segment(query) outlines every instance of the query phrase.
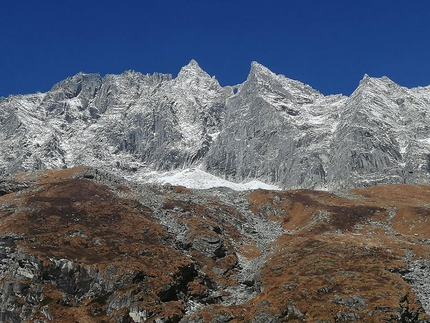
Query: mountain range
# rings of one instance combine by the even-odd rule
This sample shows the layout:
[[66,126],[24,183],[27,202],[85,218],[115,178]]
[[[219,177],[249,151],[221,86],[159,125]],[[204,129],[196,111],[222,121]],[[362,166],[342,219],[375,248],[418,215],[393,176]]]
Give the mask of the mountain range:
[[274,73],[255,61],[246,80],[241,84],[223,87],[193,60],[174,77],[164,74],[145,75],[130,70],[119,75],[78,74],[60,82],[48,92],[0,98],[0,322],[77,322],[220,323],[245,322],[258,323],[305,322],[328,323],[355,322],[430,323],[430,115],[430,87],[407,89],[386,78],[364,77],[351,95],[323,95],[308,85]]
[[430,183],[430,87],[406,88],[398,85],[386,77],[374,78],[365,75],[351,96],[321,94],[310,86],[274,73],[259,63],[253,61],[248,77],[242,84],[222,87],[215,78],[203,71],[193,59],[189,64],[182,68],[176,78],[166,74],[144,75],[138,72],[127,71],[120,75],[78,74],[60,82],[46,93],[10,96],[0,100],[0,175],[5,176],[18,172],[58,168],[70,168],[82,165],[97,167],[120,174],[130,180],[153,181],[162,174],[191,170],[209,173],[223,179],[239,183],[256,180],[284,189],[306,188],[332,190],[392,183]]

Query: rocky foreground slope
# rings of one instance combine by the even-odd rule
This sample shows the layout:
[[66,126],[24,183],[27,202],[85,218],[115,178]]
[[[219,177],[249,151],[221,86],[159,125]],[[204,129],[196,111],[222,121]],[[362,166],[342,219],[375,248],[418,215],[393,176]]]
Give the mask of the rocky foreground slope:
[[193,190],[182,187],[132,184],[96,169],[78,168],[67,170],[21,173],[0,183],[0,322],[11,322],[281,322],[430,322],[430,186],[391,185],[334,193],[307,190],[235,192],[227,189]]
[[82,165],[103,168],[134,180],[144,180],[154,176],[154,172],[179,170],[197,167],[219,177],[238,182],[257,180],[287,189],[307,188],[331,190],[394,183],[430,183],[430,87],[408,89],[398,85],[386,77],[376,78],[365,76],[351,96],[335,95],[325,96],[306,84],[275,74],[260,64],[253,61],[248,78],[240,85],[222,87],[215,78],[203,71],[195,61],[190,61],[175,78],[166,74],[145,75],[130,71],[117,75],[78,74],[58,83],[49,92],[0,98],[0,176],[18,172],[55,168],[70,168]]

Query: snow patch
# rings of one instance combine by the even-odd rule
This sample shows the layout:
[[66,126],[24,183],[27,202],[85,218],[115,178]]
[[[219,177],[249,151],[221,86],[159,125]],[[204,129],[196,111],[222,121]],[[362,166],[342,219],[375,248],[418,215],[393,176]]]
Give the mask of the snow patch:
[[418,141],[424,144],[429,145],[430,145],[430,138],[425,138],[427,139],[419,139]]
[[153,172],[146,174],[150,176],[146,180],[147,182],[163,184],[179,185],[194,189],[206,189],[220,187],[226,187],[238,191],[242,191],[258,189],[275,190],[280,190],[280,188],[276,186],[267,184],[257,180],[253,180],[246,183],[236,183],[228,181],[198,169],[186,169],[181,171],[172,173],[158,174]]

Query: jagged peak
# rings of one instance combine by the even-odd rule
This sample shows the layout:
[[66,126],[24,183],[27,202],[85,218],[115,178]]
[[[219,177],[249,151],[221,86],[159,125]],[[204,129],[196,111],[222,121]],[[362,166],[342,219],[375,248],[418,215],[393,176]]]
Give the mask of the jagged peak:
[[358,89],[377,87],[391,87],[389,88],[396,87],[402,87],[399,85],[388,77],[387,76],[377,77],[372,77],[367,74],[365,74],[359,83]]
[[361,79],[360,84],[363,82],[374,82],[392,83],[396,83],[388,77],[386,76],[378,77],[374,77],[367,75],[369,74],[364,74],[363,78]]
[[276,74],[263,65],[257,62],[258,61],[253,61],[252,63],[251,61],[251,66],[250,75],[258,76],[261,75],[265,75],[269,76],[276,77]]
[[134,69],[128,69],[130,70],[125,70],[121,75],[127,76],[134,75],[144,75],[141,72],[133,70]]
[[67,77],[67,78],[60,81],[54,85],[54,87],[64,85],[62,84],[77,83],[82,82],[82,81],[87,79],[94,78],[100,79],[101,78],[100,74],[96,73],[88,73],[80,72],[72,76]]
[[186,65],[192,67],[196,67],[200,68],[199,64],[198,63],[195,59],[191,59],[189,63]]
[[196,86],[204,86],[201,84],[205,84],[204,87],[210,87],[215,86],[216,88],[220,87],[219,83],[214,76],[212,77],[200,67],[196,60],[192,59],[187,65],[183,66],[178,74],[177,78],[175,79],[177,84],[181,84],[186,87],[192,84]]
[[287,82],[293,84],[299,84],[305,86],[309,86],[299,81],[289,78],[282,74],[277,74],[273,72],[268,68],[261,64],[255,61],[254,60],[251,64],[251,69],[248,77],[267,78],[275,79],[281,82]]
[[183,75],[198,74],[208,76],[210,77],[199,65],[197,61],[193,59],[191,59],[191,61],[186,65],[182,67],[178,75],[178,77]]
[[63,80],[57,83],[52,87],[50,91],[53,91],[58,90],[71,85],[72,84],[80,84],[83,82],[88,82],[94,81],[99,82],[103,79],[102,78],[99,73],[90,73],[78,72],[78,73],[72,76],[70,76]]
[[80,71],[82,72],[79,72],[73,76],[66,78],[69,79],[76,79],[93,78],[101,78],[101,75],[98,73],[87,73]]
[[366,73],[359,82],[359,84],[357,88],[354,90],[356,91],[368,86],[370,83],[372,78]]
[[293,79],[289,78],[282,74],[277,74],[273,72],[268,68],[261,64],[255,61],[251,62],[251,69],[246,82],[253,83],[255,82],[259,84],[261,80],[264,83],[278,84],[276,86],[278,92],[284,92],[294,96],[302,96],[303,94],[308,95],[315,96],[313,95],[319,96],[321,95],[318,91],[314,89],[309,85]]
[[394,92],[401,93],[408,89],[398,84],[386,76],[378,77],[373,77],[365,74],[360,81],[358,86],[351,95],[351,97],[358,95],[360,95],[371,92],[379,95],[382,94],[391,96],[394,95]]

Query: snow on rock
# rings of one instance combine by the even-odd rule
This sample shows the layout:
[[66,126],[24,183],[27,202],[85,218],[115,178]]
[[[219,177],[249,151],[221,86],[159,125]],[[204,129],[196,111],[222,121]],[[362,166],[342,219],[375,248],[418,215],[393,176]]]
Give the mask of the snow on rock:
[[[325,96],[307,84],[274,73],[259,63],[253,61],[248,78],[240,85],[223,87],[200,67],[196,61],[192,60],[174,77],[169,74],[144,74],[129,70],[119,75],[78,74],[57,83],[49,92],[0,98],[0,175],[50,168],[68,168],[80,165],[99,167],[137,181],[141,179],[142,173],[179,171],[175,176],[184,176],[180,170],[197,168],[227,181],[245,183],[256,180],[260,183],[268,183],[284,189],[304,188],[332,190],[385,183],[430,183],[430,86],[408,89],[395,83],[387,77],[375,78],[365,75],[352,96],[334,95]],[[206,176],[203,181],[220,183]],[[194,184],[199,187],[207,184]]]
[[199,169],[186,169],[182,171],[162,174],[152,173],[148,175],[147,181],[150,182],[164,184],[169,184],[177,186],[184,186],[193,189],[206,189],[220,187],[226,187],[238,191],[242,191],[258,189],[275,190],[281,190],[277,186],[266,184],[257,180],[244,183],[236,183],[222,179],[222,178],[215,176]]

